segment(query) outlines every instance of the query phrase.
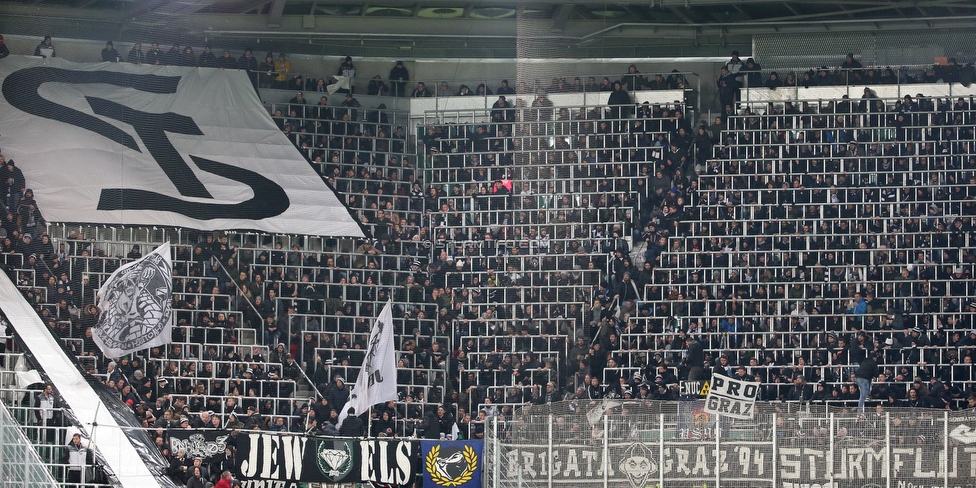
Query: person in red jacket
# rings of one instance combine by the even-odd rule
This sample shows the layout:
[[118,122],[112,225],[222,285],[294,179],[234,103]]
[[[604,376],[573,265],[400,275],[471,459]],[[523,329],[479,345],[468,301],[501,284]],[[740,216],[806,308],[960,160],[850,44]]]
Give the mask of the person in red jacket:
[[219,481],[214,485],[214,488],[232,488],[232,473],[228,470],[226,470],[221,473],[221,477]]

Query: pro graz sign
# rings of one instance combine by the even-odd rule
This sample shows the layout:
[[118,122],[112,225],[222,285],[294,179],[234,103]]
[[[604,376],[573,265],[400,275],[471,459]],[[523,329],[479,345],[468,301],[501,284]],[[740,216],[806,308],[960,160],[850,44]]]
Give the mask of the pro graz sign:
[[[884,442],[853,439],[843,445],[835,445],[832,457],[829,445],[824,445],[821,438],[778,441],[774,457],[772,442],[731,440],[717,450],[714,439],[702,441],[666,440],[663,450],[658,442],[610,443],[606,459],[601,443],[590,446],[556,445],[550,454],[548,446],[503,446],[502,468],[496,472],[503,484],[536,481],[545,484],[551,476],[553,483],[568,486],[605,486],[640,488],[653,485],[663,478],[665,486],[689,486],[688,482],[711,483],[717,478],[729,481],[749,482],[751,487],[771,487],[784,488],[804,488],[858,486],[887,479],[889,472],[895,486],[906,488],[941,486],[946,476],[944,469],[947,451],[941,448],[941,440],[934,444],[915,435],[904,444],[893,444],[888,453]],[[976,443],[971,446],[953,445],[948,449],[949,487],[969,486],[976,477]],[[668,482],[680,482],[685,484],[675,485]]]

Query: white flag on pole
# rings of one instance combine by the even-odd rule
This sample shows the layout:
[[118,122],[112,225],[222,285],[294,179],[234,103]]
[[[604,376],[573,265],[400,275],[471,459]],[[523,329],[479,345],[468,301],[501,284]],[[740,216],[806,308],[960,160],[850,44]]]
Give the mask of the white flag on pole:
[[171,342],[172,318],[172,264],[170,254],[170,243],[166,242],[145,256],[121,267],[110,275],[98,291],[99,320],[93,331],[93,340],[108,358],[117,358],[142,349],[164,345]]
[[360,415],[375,404],[390,401],[395,401],[397,397],[395,348],[394,341],[392,313],[392,302],[387,302],[373,326],[370,335],[363,364],[349,399],[339,416],[337,427],[340,427],[347,416],[350,407],[355,408],[355,414]]

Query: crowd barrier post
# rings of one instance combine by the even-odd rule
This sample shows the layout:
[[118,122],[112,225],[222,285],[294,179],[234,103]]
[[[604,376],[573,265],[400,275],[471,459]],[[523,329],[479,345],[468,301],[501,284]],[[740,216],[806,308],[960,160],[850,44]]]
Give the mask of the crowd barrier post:
[[715,459],[719,461],[715,467],[715,478],[716,488],[721,488],[721,447],[722,425],[722,415],[715,415]]
[[835,427],[835,420],[834,413],[830,411],[829,418],[829,431],[830,429],[829,437],[830,441],[829,452],[830,454],[826,463],[827,475],[830,481],[832,487],[835,485],[834,474],[835,439],[836,430]]
[[[944,452],[943,459],[942,458],[944,483],[945,488],[949,488],[949,475],[950,471],[949,462],[950,455],[949,446],[949,410],[943,410],[943,454]],[[889,484],[891,478],[889,474]]]
[[778,462],[777,449],[777,412],[773,412],[771,426],[772,435],[771,439],[772,445],[772,486],[777,487]]
[[664,429],[665,421],[664,412],[658,414],[658,441],[659,447],[658,458],[658,465],[659,467],[658,472],[659,478],[658,483],[658,487],[664,487]]
[[603,416],[603,453],[602,451],[603,459],[603,484],[604,488],[609,488],[609,470],[606,464],[609,463],[610,458],[609,453],[609,415],[605,414]]
[[548,488],[553,488],[553,467],[555,464],[553,460],[554,444],[553,438],[554,432],[553,426],[555,421],[553,414],[551,412],[548,416],[548,447],[547,460],[550,466],[548,470]]

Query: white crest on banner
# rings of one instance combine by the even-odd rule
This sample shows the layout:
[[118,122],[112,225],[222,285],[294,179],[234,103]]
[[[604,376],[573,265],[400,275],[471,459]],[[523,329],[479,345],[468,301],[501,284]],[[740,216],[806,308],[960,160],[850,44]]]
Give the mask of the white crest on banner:
[[632,488],[644,488],[649,477],[653,474],[657,472],[657,466],[654,460],[654,453],[646,446],[642,443],[634,443],[629,446],[625,452],[625,457],[620,461],[619,470],[626,475],[631,484]]
[[184,451],[190,459],[197,457],[204,458],[208,458],[215,455],[223,454],[227,446],[226,441],[229,435],[219,435],[214,440],[208,441],[203,434],[192,434],[188,438],[184,439],[175,436],[171,436],[170,441],[172,452]]
[[[273,233],[363,237],[363,231],[340,199],[272,120],[244,71],[119,63],[82,64],[55,58],[8,56],[0,66],[0,132],[4,137],[4,155],[21,166],[47,221],[97,223],[116,225],[155,225],[206,230],[256,230]],[[38,134],[56,135],[38,146]]]
[[349,399],[339,417],[338,424],[340,427],[347,416],[349,407],[355,408],[356,415],[361,415],[373,404],[397,400],[396,368],[392,313],[392,303],[388,301],[375,321],[371,331],[363,365]]
[[100,315],[98,323],[93,329],[93,340],[108,357],[117,358],[142,349],[164,345],[171,342],[172,316],[172,266],[168,241],[145,256],[114,271],[98,291]]

